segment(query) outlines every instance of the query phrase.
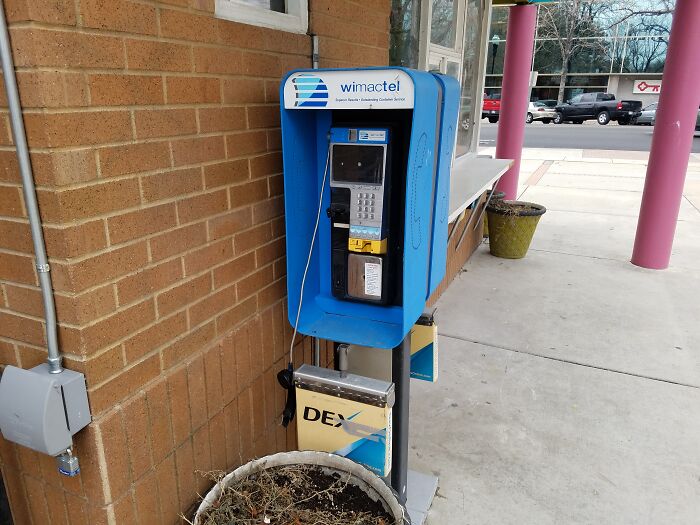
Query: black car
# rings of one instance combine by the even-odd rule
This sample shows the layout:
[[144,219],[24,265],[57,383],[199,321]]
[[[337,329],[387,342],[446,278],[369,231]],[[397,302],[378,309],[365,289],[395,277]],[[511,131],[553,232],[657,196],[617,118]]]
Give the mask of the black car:
[[642,102],[633,100],[616,100],[614,94],[596,92],[579,94],[565,104],[556,106],[557,115],[554,120],[554,124],[560,124],[567,121],[577,123],[581,123],[586,120],[596,119],[600,125],[606,125],[611,121],[616,121],[621,125],[629,124],[641,115]]

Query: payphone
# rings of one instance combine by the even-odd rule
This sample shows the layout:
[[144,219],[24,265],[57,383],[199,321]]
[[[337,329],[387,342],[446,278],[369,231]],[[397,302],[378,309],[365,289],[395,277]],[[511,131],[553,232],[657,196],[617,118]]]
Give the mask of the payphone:
[[[395,222],[390,220],[390,211],[392,205],[390,147],[392,137],[389,129],[360,127],[356,128],[332,128],[330,134],[330,180],[331,196],[328,214],[331,220],[331,283],[333,295],[337,298],[386,304],[393,299],[393,291],[388,278],[389,262],[394,250],[388,241],[389,237],[394,238],[400,233]],[[397,207],[402,203],[394,203]]]
[[[423,312],[427,300],[445,276],[450,168],[455,144],[459,102],[459,83],[451,77],[398,67],[291,71],[280,86],[285,202],[288,315],[293,328],[288,368],[278,375],[281,385],[290,391],[283,421],[287,424],[294,415],[297,398],[299,448],[322,449],[353,458],[383,476],[390,472],[392,485],[404,502],[407,494],[408,406],[411,354],[411,330]],[[294,370],[293,345],[296,332],[338,343],[391,350],[391,380],[373,380],[305,364]]]

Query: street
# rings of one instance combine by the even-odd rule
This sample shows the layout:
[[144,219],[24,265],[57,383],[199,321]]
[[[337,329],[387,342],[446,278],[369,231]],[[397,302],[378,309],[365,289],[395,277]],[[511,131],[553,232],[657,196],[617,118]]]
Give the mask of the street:
[[[595,123],[584,123],[583,125],[567,124],[558,125],[535,122],[526,126],[525,142],[524,147],[529,148],[568,148],[635,151],[649,151],[651,144],[653,128],[648,126],[620,126],[613,124],[602,126]],[[490,124],[483,119],[481,129],[480,145],[486,147],[495,146],[498,124]],[[700,153],[700,138],[697,133],[693,142],[693,153]]]

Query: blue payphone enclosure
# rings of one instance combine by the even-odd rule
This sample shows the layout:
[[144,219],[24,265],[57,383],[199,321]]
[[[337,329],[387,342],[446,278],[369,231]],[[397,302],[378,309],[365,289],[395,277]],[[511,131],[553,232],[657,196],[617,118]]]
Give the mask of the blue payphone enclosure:
[[328,172],[322,197],[320,222],[306,279],[298,327],[300,333],[334,341],[388,349],[399,345],[422,313],[427,299],[444,277],[446,266],[450,166],[454,149],[459,101],[459,84],[451,77],[403,68],[389,68],[296,70],[286,74],[280,87],[286,223],[288,314],[290,323],[294,325],[299,305],[301,284],[315,226],[320,194],[329,156],[329,136],[334,110],[404,110],[413,113],[407,166],[403,252],[403,293],[401,306],[387,306],[343,300],[333,296],[330,283],[330,220],[325,213],[330,201]]

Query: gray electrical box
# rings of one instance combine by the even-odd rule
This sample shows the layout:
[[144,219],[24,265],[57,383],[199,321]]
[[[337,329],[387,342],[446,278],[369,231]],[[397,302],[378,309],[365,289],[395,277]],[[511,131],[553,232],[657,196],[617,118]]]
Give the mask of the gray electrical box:
[[72,446],[72,436],[91,422],[91,418],[84,375],[77,372],[65,369],[60,373],[51,375],[47,363],[28,370],[6,365],[0,381],[0,430],[5,439],[43,453],[53,456],[60,454]]

